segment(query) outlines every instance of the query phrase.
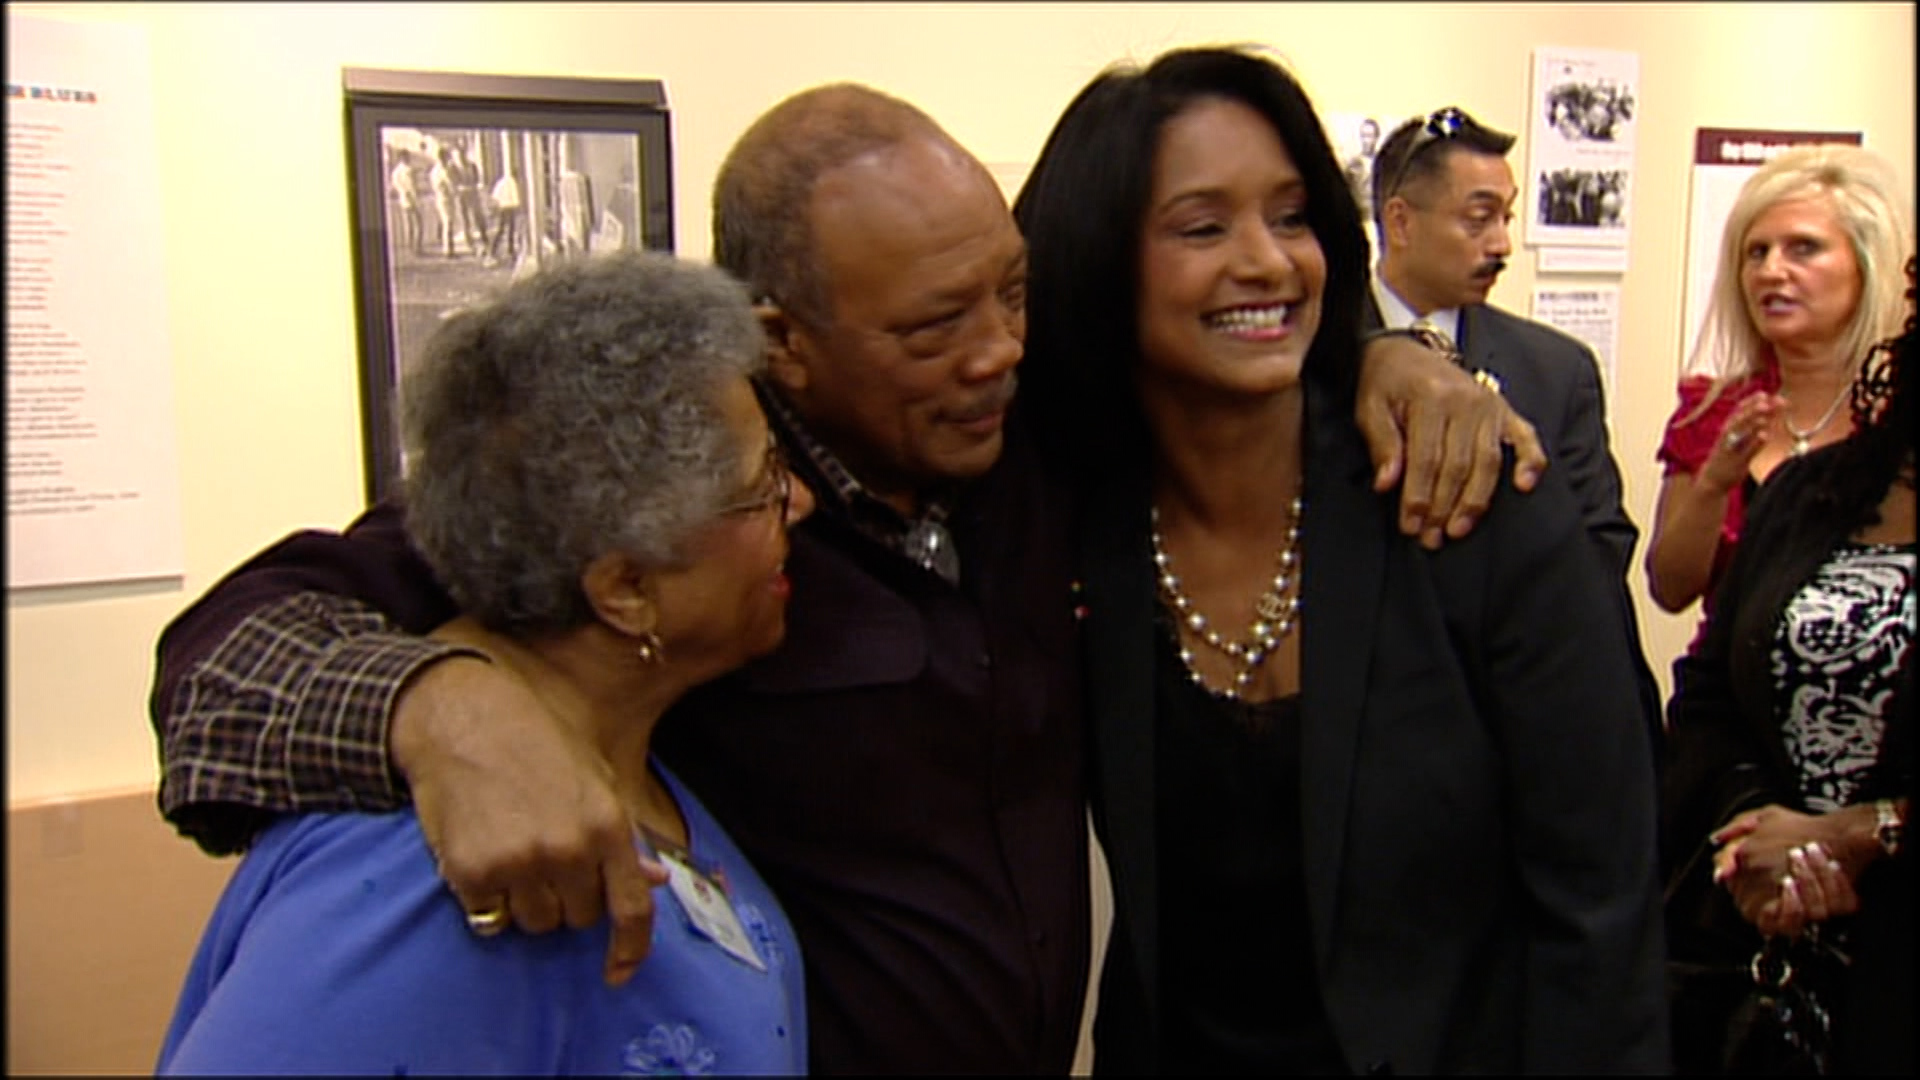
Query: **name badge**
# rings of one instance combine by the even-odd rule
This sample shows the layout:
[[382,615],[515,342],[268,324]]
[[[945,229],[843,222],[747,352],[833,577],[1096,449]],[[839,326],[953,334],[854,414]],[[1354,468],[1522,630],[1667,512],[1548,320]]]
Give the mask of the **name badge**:
[[698,868],[689,852],[674,845],[649,836],[655,856],[668,870],[670,887],[695,929],[712,941],[724,951],[759,971],[767,971],[767,965],[759,955],[740,920],[724,885],[717,877]]

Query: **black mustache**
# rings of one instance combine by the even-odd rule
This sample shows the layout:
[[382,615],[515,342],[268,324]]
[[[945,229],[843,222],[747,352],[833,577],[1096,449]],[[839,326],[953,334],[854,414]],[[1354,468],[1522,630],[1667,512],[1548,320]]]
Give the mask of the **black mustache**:
[[1495,277],[1506,269],[1506,260],[1497,258],[1484,263],[1473,273],[1475,278],[1488,278]]

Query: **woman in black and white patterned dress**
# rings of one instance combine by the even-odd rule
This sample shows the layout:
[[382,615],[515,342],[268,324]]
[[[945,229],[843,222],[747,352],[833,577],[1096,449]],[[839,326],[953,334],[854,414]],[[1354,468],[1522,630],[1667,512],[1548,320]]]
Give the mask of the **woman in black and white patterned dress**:
[[[1831,1017],[1830,1070],[1913,1073],[1913,855],[1902,842],[1911,791],[1916,546],[1915,511],[1915,321],[1910,314],[1904,334],[1868,359],[1854,389],[1855,434],[1783,466],[1763,487],[1748,517],[1748,536],[1721,586],[1703,647],[1683,662],[1671,715],[1662,832],[1668,859],[1678,862],[1710,836],[1712,877],[1750,928],[1754,951],[1767,939],[1814,939],[1845,960],[1820,1004]],[[1677,1057],[1697,1035],[1714,1048],[1723,1031],[1687,1032],[1675,1029]],[[1915,263],[1908,261],[1910,304]]]

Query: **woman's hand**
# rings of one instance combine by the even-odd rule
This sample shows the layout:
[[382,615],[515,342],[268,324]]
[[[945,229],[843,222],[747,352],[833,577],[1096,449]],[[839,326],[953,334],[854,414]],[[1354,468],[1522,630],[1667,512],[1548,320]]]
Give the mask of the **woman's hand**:
[[1742,813],[1717,830],[1711,838],[1720,846],[1714,857],[1714,880],[1728,890],[1741,914],[1763,934],[1797,936],[1808,925],[1857,911],[1860,905],[1854,882],[1872,855],[1858,858],[1860,808],[1847,808],[1825,815],[1807,815],[1774,804]]
[[1730,491],[1742,483],[1749,474],[1754,457],[1769,441],[1775,426],[1775,417],[1785,408],[1785,401],[1776,394],[1757,393],[1742,401],[1727,419],[1711,453],[1696,474],[1696,480],[1718,494]]
[[1784,400],[1775,395],[1758,393],[1739,401],[1723,424],[1708,455],[1692,473],[1675,473],[1662,481],[1645,562],[1650,597],[1665,611],[1679,614],[1705,595],[1711,583],[1731,493],[1749,477],[1755,457],[1769,442]]
[[1798,936],[1808,925],[1821,923],[1834,916],[1850,914],[1860,909],[1859,897],[1847,872],[1821,842],[1813,842],[1790,850],[1788,857],[1790,870],[1775,899],[1762,906],[1754,920],[1757,930],[1766,935]]

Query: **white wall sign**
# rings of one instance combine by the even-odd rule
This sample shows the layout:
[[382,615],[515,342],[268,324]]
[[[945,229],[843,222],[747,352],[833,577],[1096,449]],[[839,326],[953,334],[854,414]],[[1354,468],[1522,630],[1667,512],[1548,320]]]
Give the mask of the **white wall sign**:
[[7,500],[10,588],[165,577],[183,573],[174,405],[167,328],[149,53],[143,29],[115,24],[81,24],[16,16],[7,13]]
[[1628,254],[1626,248],[1548,247],[1537,248],[1537,270],[1541,272],[1590,273],[1624,273],[1628,267]]

